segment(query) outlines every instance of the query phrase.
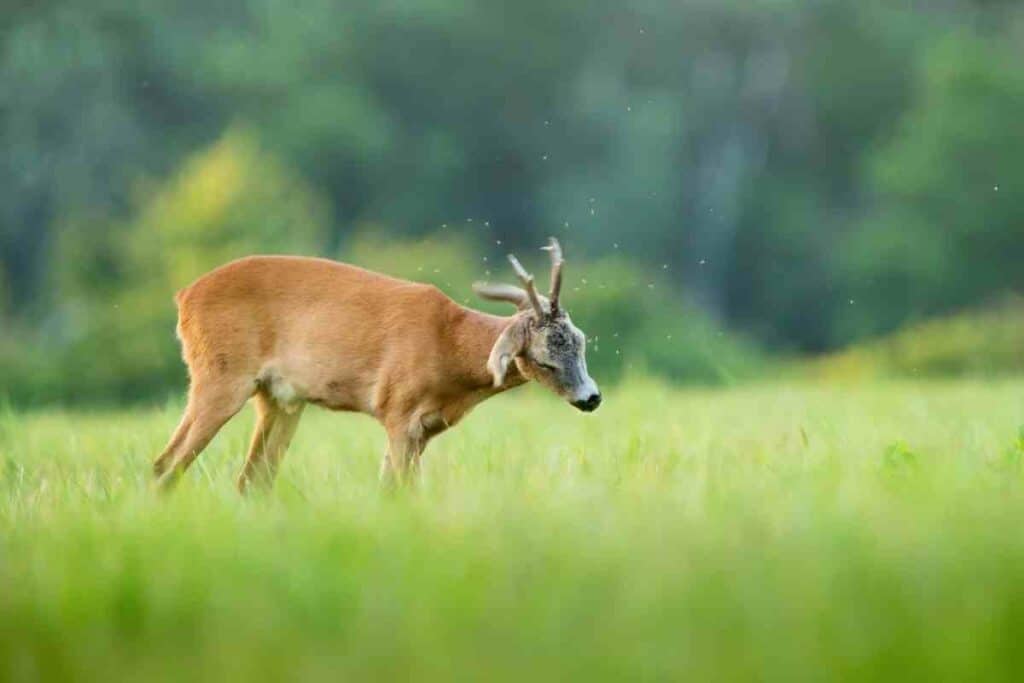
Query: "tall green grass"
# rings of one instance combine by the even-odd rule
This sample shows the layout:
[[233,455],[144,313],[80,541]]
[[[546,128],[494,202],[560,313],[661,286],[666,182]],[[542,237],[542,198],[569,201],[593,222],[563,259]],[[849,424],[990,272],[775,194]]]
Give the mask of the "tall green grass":
[[161,498],[150,490],[149,463],[175,425],[178,408],[110,413],[0,413],[0,677],[4,680],[724,680],[1008,680],[1023,671],[1024,601],[1024,382],[894,383],[842,389],[779,384],[718,391],[685,391],[634,381],[612,392],[596,415],[580,415],[531,387],[489,402],[430,447],[418,491],[387,497],[375,487],[383,436],[369,419],[308,411],[273,494],[242,500],[232,487],[253,420],[245,412],[221,434],[171,497]]

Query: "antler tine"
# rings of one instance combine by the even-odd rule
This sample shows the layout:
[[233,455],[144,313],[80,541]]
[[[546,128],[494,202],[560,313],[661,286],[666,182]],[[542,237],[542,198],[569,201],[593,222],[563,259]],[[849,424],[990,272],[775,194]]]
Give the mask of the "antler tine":
[[549,296],[552,314],[557,313],[559,306],[559,299],[562,282],[562,268],[564,263],[562,251],[558,240],[554,237],[550,237],[549,245],[541,248],[550,252],[552,264],[550,288],[550,292]]
[[514,269],[517,275],[523,284],[525,290],[535,311],[539,318],[543,318],[545,314],[534,285],[534,280],[533,276],[529,274],[514,255],[509,254],[508,258]]

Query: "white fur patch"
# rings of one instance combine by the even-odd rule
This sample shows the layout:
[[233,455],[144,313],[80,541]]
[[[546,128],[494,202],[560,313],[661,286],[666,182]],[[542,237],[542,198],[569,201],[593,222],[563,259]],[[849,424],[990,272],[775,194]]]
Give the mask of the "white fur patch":
[[277,402],[284,404],[291,403],[295,401],[297,395],[293,386],[282,380],[276,380],[273,384],[271,389],[272,395]]
[[293,413],[301,406],[302,400],[294,385],[277,375],[271,375],[266,382],[271,396],[275,403],[287,413]]

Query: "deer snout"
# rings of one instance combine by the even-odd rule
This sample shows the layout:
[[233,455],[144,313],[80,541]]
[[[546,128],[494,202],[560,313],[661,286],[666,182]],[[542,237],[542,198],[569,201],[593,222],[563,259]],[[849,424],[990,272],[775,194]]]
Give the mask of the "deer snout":
[[602,395],[596,391],[585,398],[573,401],[572,405],[580,410],[584,412],[593,412],[599,407],[602,401]]
[[598,386],[594,380],[587,374],[584,365],[583,374],[583,381],[577,385],[570,401],[571,405],[584,412],[592,412],[598,408],[603,400]]

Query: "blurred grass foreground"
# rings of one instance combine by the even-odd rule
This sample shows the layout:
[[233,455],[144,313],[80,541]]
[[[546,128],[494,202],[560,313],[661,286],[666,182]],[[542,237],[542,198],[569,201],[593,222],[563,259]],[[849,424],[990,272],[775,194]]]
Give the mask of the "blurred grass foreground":
[[233,487],[253,419],[246,412],[219,436],[169,499],[151,491],[148,465],[177,420],[178,408],[83,413],[48,411],[0,415],[0,679],[7,681],[538,680],[1016,680],[1024,663],[1019,643],[1024,634],[1024,441],[1018,435],[1024,403],[1021,381],[890,383],[840,389],[779,384],[724,390],[684,390],[634,380],[609,392],[600,413],[584,417],[532,387],[491,401],[431,447],[418,492],[382,498],[375,483],[383,436],[370,419],[309,411],[271,495],[243,500]]

